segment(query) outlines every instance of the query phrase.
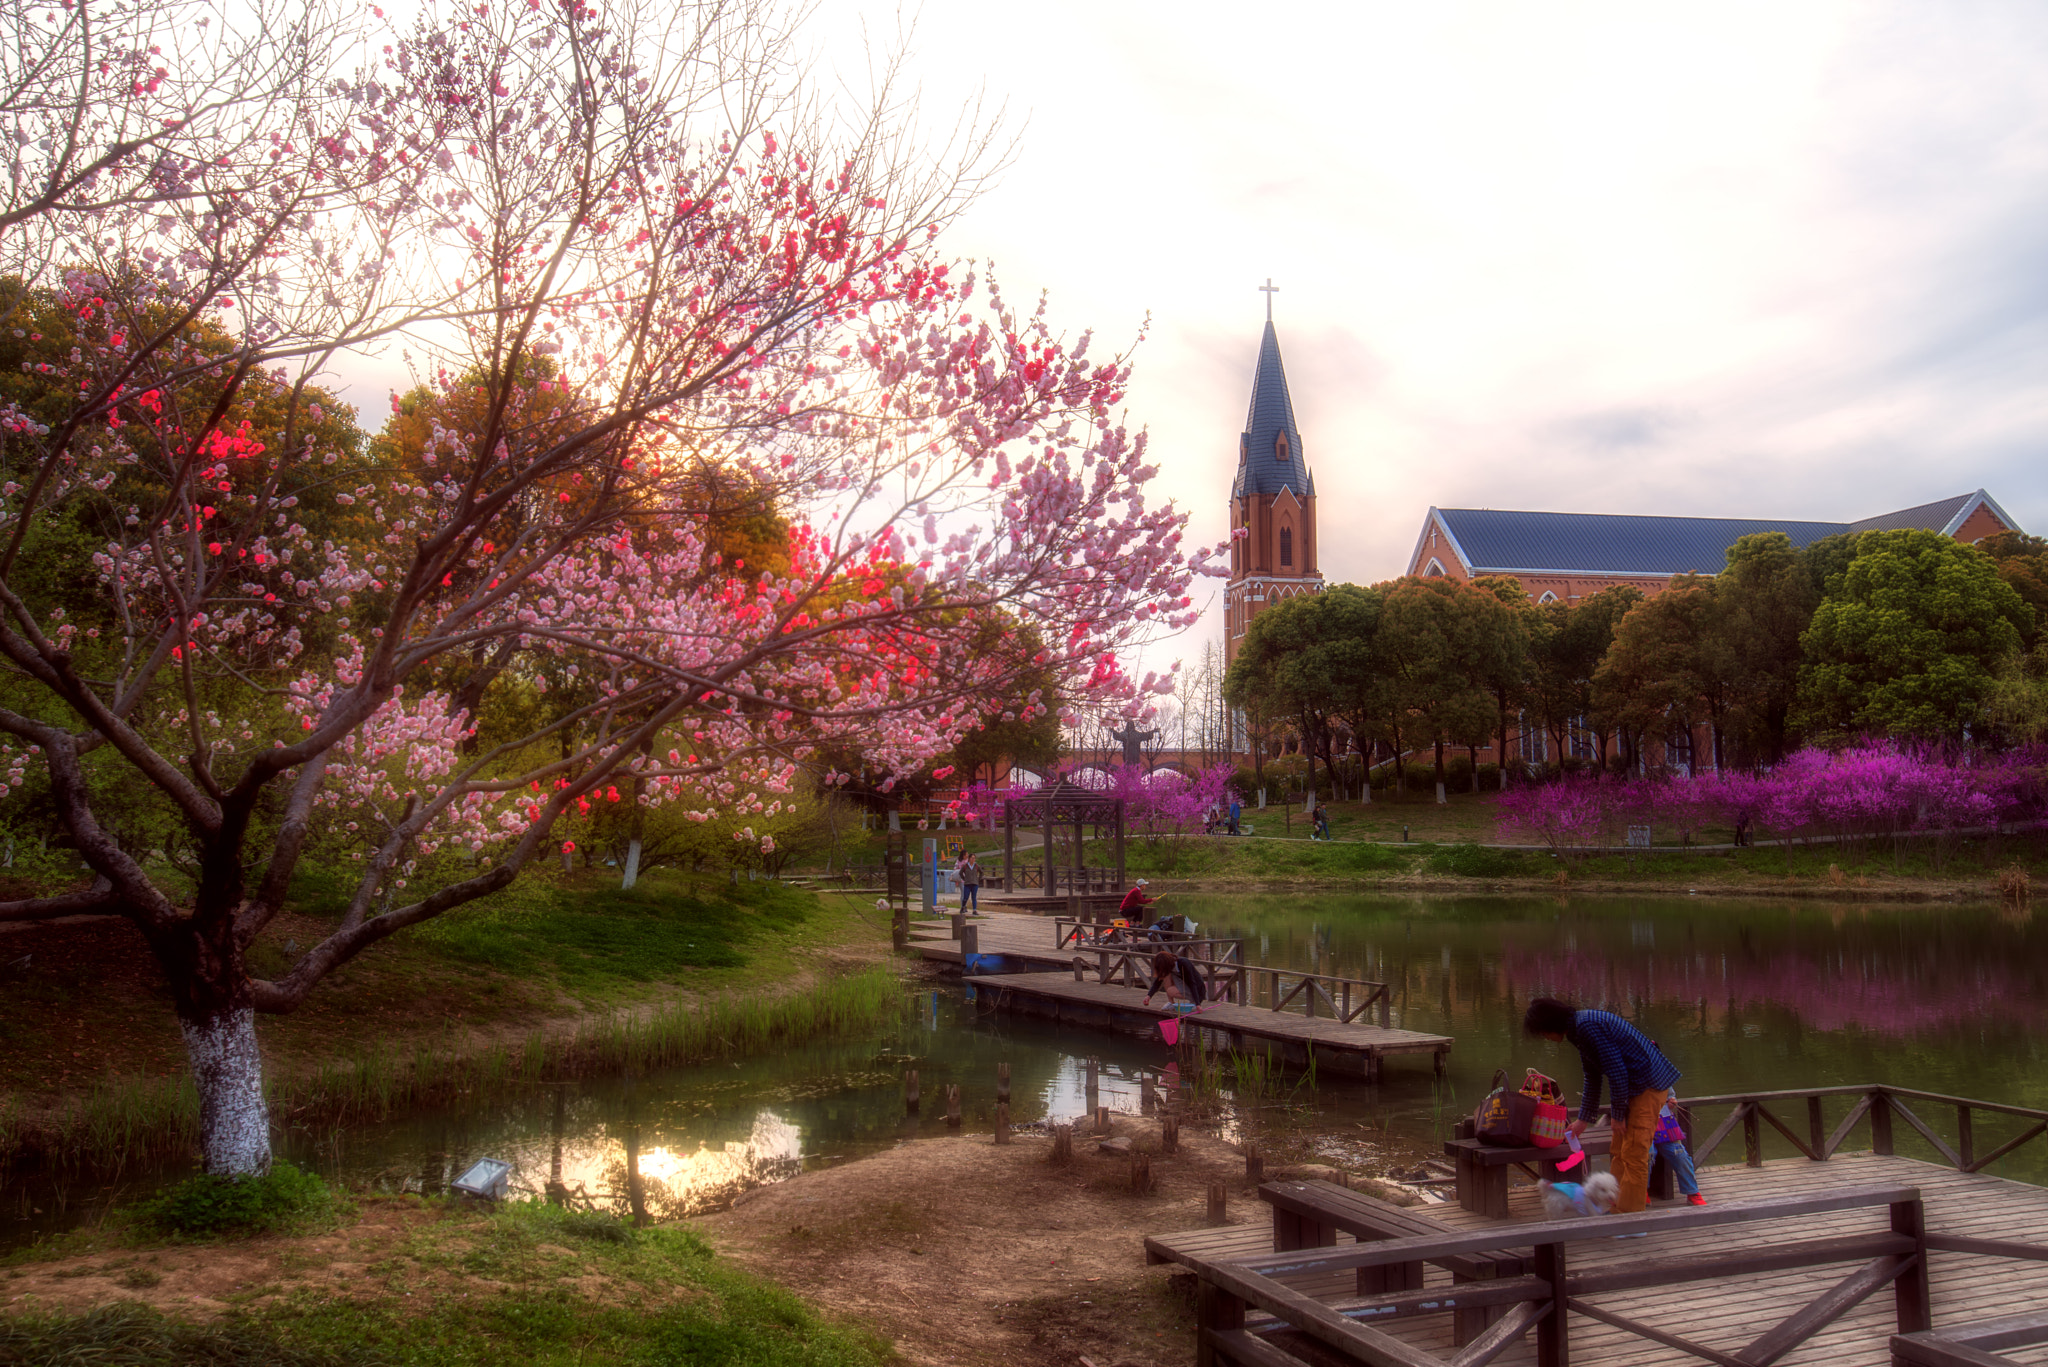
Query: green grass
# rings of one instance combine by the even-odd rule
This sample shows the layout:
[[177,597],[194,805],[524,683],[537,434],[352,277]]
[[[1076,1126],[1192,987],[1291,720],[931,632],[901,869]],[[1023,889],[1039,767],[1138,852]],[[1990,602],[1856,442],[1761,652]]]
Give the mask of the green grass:
[[750,943],[799,929],[817,906],[816,896],[761,882],[721,888],[716,899],[650,883],[629,890],[558,892],[539,908],[496,908],[469,915],[453,914],[422,929],[421,940],[449,958],[525,978],[552,977],[564,990],[580,997],[597,997],[616,984],[672,981],[689,970],[745,967]]
[[1537,857],[1523,852],[1488,848],[1475,844],[1468,843],[1432,848],[1422,861],[1422,868],[1431,873],[1478,878],[1529,877],[1541,872],[1537,866]]
[[201,1239],[248,1234],[298,1227],[331,1219],[341,1206],[336,1193],[321,1177],[280,1160],[263,1176],[227,1177],[200,1174],[170,1186],[143,1204],[136,1212],[143,1226],[161,1235]]
[[[474,1102],[534,1083],[662,1067],[757,1052],[824,1035],[868,1029],[896,1018],[906,998],[893,968],[879,964],[848,974],[826,977],[799,991],[773,995],[740,990],[646,1008],[622,1008],[584,1018],[571,1031],[538,1031],[478,1051],[457,1038],[375,1039],[363,1044],[344,1044],[307,1073],[269,1081],[266,1090],[272,1109],[290,1112],[298,1123],[344,1123],[461,1095]],[[41,1128],[0,1128],[11,1149],[0,1149],[0,1162],[31,1157],[76,1168],[114,1171],[128,1161],[192,1151],[198,1137],[198,1100],[189,1079],[107,1080]]]
[[642,1229],[537,1203],[511,1203],[493,1208],[443,1202],[349,1287],[287,1290],[214,1325],[193,1326],[138,1307],[114,1307],[76,1316],[25,1316],[0,1320],[0,1363],[285,1364],[289,1367],[464,1367],[468,1364],[728,1364],[732,1367],[879,1367],[893,1359],[888,1347],[872,1336],[828,1320],[795,1296],[718,1258],[699,1236],[680,1226]]

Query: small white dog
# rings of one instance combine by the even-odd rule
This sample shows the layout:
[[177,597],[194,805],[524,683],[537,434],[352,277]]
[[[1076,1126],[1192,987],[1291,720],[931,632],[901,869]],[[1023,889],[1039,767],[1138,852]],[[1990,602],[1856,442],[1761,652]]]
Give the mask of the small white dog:
[[1619,1189],[1617,1179],[1611,1173],[1600,1172],[1589,1175],[1583,1183],[1542,1181],[1542,1197],[1546,1213],[1550,1218],[1559,1220],[1609,1214],[1618,1201]]

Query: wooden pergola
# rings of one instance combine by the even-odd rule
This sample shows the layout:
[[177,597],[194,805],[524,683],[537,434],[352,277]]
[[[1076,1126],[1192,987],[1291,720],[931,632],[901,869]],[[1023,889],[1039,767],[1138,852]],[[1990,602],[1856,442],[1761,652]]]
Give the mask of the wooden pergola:
[[1082,861],[1086,827],[1107,828],[1112,844],[1115,882],[1103,891],[1122,891],[1125,875],[1125,799],[1085,788],[1063,779],[1057,783],[1018,797],[1006,797],[1003,802],[1004,850],[1004,889],[1015,892],[1017,867],[1015,837],[1018,826],[1041,830],[1044,867],[1042,886],[1047,896],[1057,896],[1058,872],[1053,863],[1053,837],[1056,832],[1073,831],[1072,863],[1067,881],[1069,897],[1077,898],[1090,886]]

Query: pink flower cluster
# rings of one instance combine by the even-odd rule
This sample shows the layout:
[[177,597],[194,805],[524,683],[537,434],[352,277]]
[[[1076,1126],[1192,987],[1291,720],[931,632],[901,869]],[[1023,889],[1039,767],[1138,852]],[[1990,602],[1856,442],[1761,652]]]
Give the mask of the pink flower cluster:
[[1534,835],[1558,852],[1622,845],[1627,825],[1661,826],[1686,838],[1706,826],[1787,838],[1826,836],[1852,840],[1971,829],[2042,814],[2041,765],[2030,757],[1993,756],[1876,742],[1835,752],[1817,749],[1800,750],[1764,776],[1733,772],[1620,780],[1582,776],[1511,790],[1500,798],[1499,815],[1503,837]]

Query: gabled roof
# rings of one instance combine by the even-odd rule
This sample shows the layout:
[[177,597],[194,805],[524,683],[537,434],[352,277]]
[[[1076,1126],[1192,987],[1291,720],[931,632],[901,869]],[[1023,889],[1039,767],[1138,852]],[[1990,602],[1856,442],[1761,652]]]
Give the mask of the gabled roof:
[[[1255,370],[1245,430],[1241,437],[1240,461],[1233,484],[1233,498],[1251,494],[1274,494],[1287,487],[1299,497],[1313,496],[1314,488],[1292,407],[1276,333],[1271,320],[1266,321]],[[1275,457],[1276,440],[1284,431],[1289,447],[1285,462]]]
[[1847,532],[1919,528],[1951,534],[1980,506],[1988,506],[2006,527],[2019,530],[1983,489],[1968,494],[1851,523],[1768,519],[1737,519],[1432,508],[1410,565],[1420,560],[1430,525],[1438,526],[1469,573],[1530,573],[1667,576],[1691,572],[1714,574],[1725,568],[1727,548],[1743,535],[1780,530],[1799,548],[1827,536]]

